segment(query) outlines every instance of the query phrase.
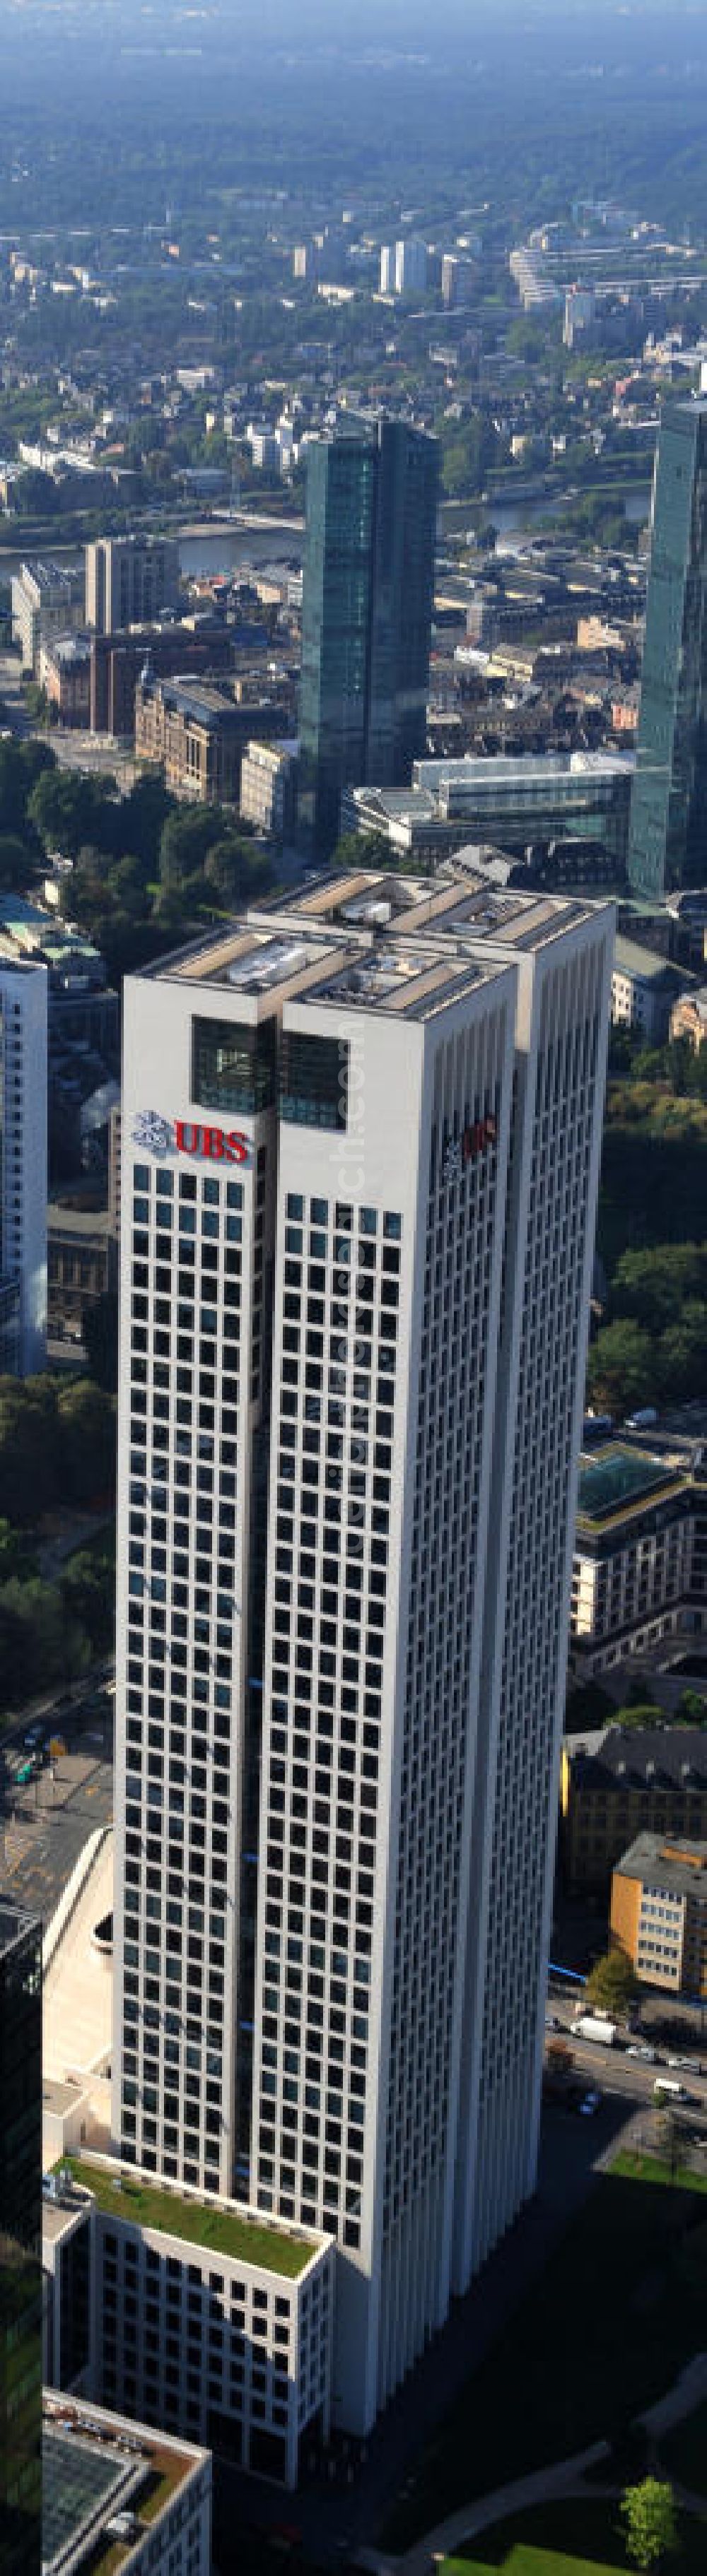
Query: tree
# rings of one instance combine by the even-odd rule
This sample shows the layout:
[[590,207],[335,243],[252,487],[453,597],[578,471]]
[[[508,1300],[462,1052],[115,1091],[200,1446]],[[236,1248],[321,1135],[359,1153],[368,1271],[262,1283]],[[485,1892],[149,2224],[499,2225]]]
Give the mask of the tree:
[[106,1548],[98,1558],[87,1550],[79,1553],[70,1560],[61,1578],[61,1593],[68,1622],[86,1635],[93,1657],[112,1646],[114,1629],[115,1567],[112,1551]]
[[343,834],[337,842],[330,861],[331,866],[346,871],[358,871],[364,868],[390,871],[398,862],[385,833],[381,831],[371,831],[364,834],[351,833]]
[[0,833],[0,888],[3,892],[26,889],[37,876],[37,856],[18,833]]
[[181,893],[190,879],[197,875],[201,878],[207,853],[223,835],[223,819],[220,807],[201,806],[197,809],[172,810],[164,823],[160,839],[159,868],[161,885],[168,894]]
[[679,2540],[673,2490],[669,2483],[648,2476],[637,2485],[626,2489],[620,2505],[621,2517],[626,2527],[625,2543],[628,2556],[639,2569],[644,2570],[659,2566],[666,2557],[678,2552]]
[[21,1385],[11,1379],[0,1379],[0,1515],[14,1525],[35,1525],[55,1499],[57,1486],[56,1421],[56,1392],[51,1378],[45,1377],[27,1380]]
[[622,2017],[638,1992],[637,1980],[630,1960],[619,1947],[611,1949],[596,1961],[586,1981],[585,1993],[588,2004]]
[[39,777],[29,800],[28,813],[47,848],[57,847],[65,855],[75,859],[83,845],[92,842],[106,854],[115,851],[119,808],[116,804],[116,782],[111,778],[95,779],[78,772],[55,769]]
[[657,1245],[650,1249],[625,1252],[618,1261],[612,1284],[612,1307],[615,1318],[628,1317],[650,1332],[661,1333],[674,1326],[685,1300],[701,1300],[707,1292],[707,1245],[695,1243]]
[[655,1391],[655,1351],[650,1334],[629,1320],[620,1320],[600,1330],[589,1354],[586,1388],[587,1396],[597,1410],[623,1415],[637,1406],[651,1401]]
[[115,1408],[110,1395],[87,1379],[80,1379],[60,1389],[57,1407],[62,1489],[68,1500],[81,1505],[89,1504],[112,1489],[115,1465]]
[[676,1722],[683,1725],[700,1726],[707,1724],[707,1698],[695,1689],[687,1688],[681,1694],[675,1713]]

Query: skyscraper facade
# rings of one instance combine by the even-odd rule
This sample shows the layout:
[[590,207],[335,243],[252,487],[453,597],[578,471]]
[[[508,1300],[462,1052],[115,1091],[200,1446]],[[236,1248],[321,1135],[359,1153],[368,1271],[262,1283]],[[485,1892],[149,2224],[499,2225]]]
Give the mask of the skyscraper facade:
[[300,725],[302,768],[300,814],[315,848],[326,855],[338,837],[342,788],[365,782],[393,786],[409,783],[413,760],[424,753],[434,574],[437,474],[436,442],[403,423],[383,420],[373,425],[355,422],[327,441],[314,441],[308,450],[305,558],[303,584]]
[[653,900],[676,886],[704,881],[707,840],[707,397],[666,406],[661,422],[654,478],[651,523],[651,550],[636,765],[629,834],[628,873],[633,892]]
[[546,1955],[613,930],[612,909],[490,891],[452,866],[444,881],[326,877],[292,906],[251,914],[223,937],[129,981],[126,990],[119,1509],[116,1998],[113,2129],[124,2159],[182,2182],[238,2194],[287,2221],[326,2230],[337,2241],[334,2416],[363,2433],[534,2186]]
[[42,2353],[41,2186],[41,1925],[3,1896],[0,1903],[0,2576],[40,2576],[42,2557],[41,2506],[41,2375]]
[[46,1363],[47,1244],[47,1142],[48,978],[44,966],[3,960],[0,966],[0,1372],[23,1376],[41,1369]]
[[163,609],[176,609],[179,601],[179,547],[176,538],[133,534],[96,540],[86,546],[85,612],[87,625],[97,633],[106,635],[134,624],[150,623]]

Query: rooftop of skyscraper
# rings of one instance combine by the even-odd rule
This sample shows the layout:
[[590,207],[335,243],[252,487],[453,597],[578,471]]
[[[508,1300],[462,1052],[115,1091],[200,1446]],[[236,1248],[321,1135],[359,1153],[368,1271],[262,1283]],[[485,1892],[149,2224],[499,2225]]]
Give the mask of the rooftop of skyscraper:
[[143,970],[148,979],[221,986],[251,1005],[243,1016],[255,1020],[276,992],[279,1000],[334,1001],[420,1018],[456,998],[461,990],[503,968],[511,954],[532,952],[589,917],[595,906],[581,898],[522,893],[490,883],[485,875],[451,861],[433,878],[359,870],[347,875],[327,870],[300,893],[245,912],[230,928]]

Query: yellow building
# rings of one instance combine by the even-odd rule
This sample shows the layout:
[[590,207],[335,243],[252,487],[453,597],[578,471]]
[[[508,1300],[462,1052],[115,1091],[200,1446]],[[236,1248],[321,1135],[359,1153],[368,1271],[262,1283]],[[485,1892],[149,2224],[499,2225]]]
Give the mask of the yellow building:
[[612,1872],[611,1939],[630,1958],[639,1981],[694,1998],[707,1997],[707,1841],[669,1840],[645,1831],[638,1836]]

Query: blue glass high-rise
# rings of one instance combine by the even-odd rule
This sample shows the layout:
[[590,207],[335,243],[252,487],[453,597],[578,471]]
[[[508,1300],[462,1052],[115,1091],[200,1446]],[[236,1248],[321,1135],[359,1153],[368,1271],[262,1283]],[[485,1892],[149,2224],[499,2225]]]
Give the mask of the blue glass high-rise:
[[636,767],[629,832],[628,873],[633,893],[654,900],[676,886],[704,882],[707,865],[707,398],[669,405],[662,418],[655,472],[652,509],[652,539]]
[[400,422],[351,420],[327,440],[313,442],[308,451],[306,530],[303,591],[300,732],[302,764],[300,818],[315,851],[326,856],[338,837],[341,790],[364,782],[392,787],[409,783],[413,761],[424,754],[434,576],[437,487],[437,445],[423,433]]

